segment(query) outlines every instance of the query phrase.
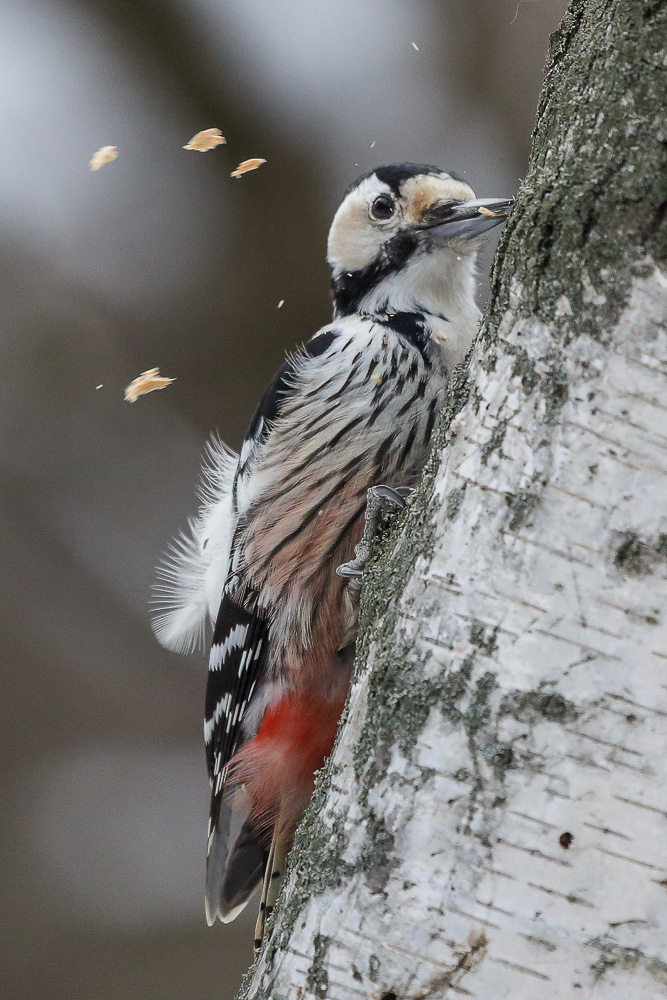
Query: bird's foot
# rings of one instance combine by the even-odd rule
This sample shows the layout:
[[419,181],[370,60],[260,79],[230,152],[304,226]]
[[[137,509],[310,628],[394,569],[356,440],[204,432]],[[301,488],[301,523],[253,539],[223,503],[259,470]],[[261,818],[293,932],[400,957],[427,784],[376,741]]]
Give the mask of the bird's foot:
[[406,500],[414,490],[407,487],[394,488],[386,485],[378,485],[368,489],[365,516],[364,532],[360,541],[355,547],[355,558],[337,567],[336,574],[351,581],[361,579],[370,555],[371,544],[376,533],[381,514],[396,508],[404,508]]

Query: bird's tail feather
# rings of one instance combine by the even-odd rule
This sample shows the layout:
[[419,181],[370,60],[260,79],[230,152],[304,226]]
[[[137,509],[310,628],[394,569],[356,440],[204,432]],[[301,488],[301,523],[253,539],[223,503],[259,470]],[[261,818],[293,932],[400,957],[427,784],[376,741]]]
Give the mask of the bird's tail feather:
[[254,947],[256,954],[262,945],[266,924],[275,906],[280,892],[287,854],[286,845],[277,839],[277,826],[274,831],[264,873],[264,879],[258,917],[256,922]]
[[218,814],[214,819],[212,815],[209,824],[209,840],[206,863],[205,904],[207,921],[210,927],[219,915],[221,899],[221,889],[224,877],[229,851],[230,828],[232,811],[229,797],[224,793]]
[[212,926],[217,916],[224,923],[232,922],[244,908],[257,885],[261,882],[268,855],[267,851],[250,822],[246,819],[231,847],[229,847],[229,806],[223,801],[219,823],[215,830],[207,861],[206,880],[206,912],[208,924]]

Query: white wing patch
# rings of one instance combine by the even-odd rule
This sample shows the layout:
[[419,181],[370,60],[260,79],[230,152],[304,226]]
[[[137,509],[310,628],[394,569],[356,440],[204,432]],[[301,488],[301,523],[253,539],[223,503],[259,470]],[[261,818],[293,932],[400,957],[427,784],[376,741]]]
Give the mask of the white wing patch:
[[222,591],[227,574],[231,544],[235,526],[232,504],[232,486],[239,457],[215,436],[207,444],[199,495],[202,502],[197,516],[190,519],[187,532],[183,532],[175,539],[157,570],[159,582],[154,591],[157,614],[153,621],[153,629],[159,641],[166,647],[178,652],[187,653],[205,644],[207,612],[213,622],[218,612]]
[[220,644],[213,645],[209,661],[209,670],[219,670],[233,648],[243,648],[246,637],[249,629],[249,625],[239,625],[234,627],[224,641]]
[[[213,717],[209,720],[205,720],[204,729],[204,740],[207,745],[210,742],[215,728],[219,721],[228,711],[231,705],[232,697],[231,693],[226,693],[217,705]],[[216,754],[215,775],[219,774],[220,756]]]

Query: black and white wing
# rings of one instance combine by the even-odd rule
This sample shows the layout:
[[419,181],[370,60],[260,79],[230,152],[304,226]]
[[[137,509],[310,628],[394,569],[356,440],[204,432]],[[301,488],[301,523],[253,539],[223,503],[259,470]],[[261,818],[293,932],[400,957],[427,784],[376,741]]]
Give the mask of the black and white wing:
[[236,530],[231,546],[227,576],[216,621],[210,655],[205,710],[204,732],[211,793],[207,851],[206,890],[206,912],[209,925],[218,917],[224,922],[234,920],[263,875],[267,854],[243,816],[233,845],[230,841],[236,787],[232,776],[228,775],[229,762],[248,737],[242,724],[254,697],[260,692],[269,652],[269,623],[266,610],[258,607],[257,594],[243,581],[242,537],[245,514],[258,499],[253,488],[252,471],[256,457],[267,440],[281,404],[293,389],[294,359],[287,359],[262,397],[242,446],[231,489],[231,513]]
[[[312,447],[300,429],[303,421],[323,418],[318,403],[322,379],[331,379],[331,373],[320,374],[320,367],[312,365],[334,345],[337,333],[325,327],[293,356],[286,360],[262,398],[242,446],[231,489],[231,513],[235,527],[227,575],[216,621],[209,663],[205,716],[205,743],[211,788],[206,887],[206,913],[210,924],[218,917],[227,923],[239,913],[262,876],[267,857],[265,839],[257,835],[246,815],[240,816],[234,774],[229,772],[229,763],[245,742],[254,736],[262,713],[254,712],[251,730],[246,720],[255,700],[263,697],[270,652],[272,620],[277,609],[270,609],[250,584],[244,562],[244,549],[260,510],[267,514],[266,504],[276,504],[276,483],[286,471],[282,465],[293,457],[285,441],[277,446],[283,416],[289,408],[296,428],[293,445],[298,454],[300,446]],[[344,383],[346,372],[336,369],[336,378]]]
[[268,621],[256,608],[256,594],[238,587],[233,594],[224,593],[215,627],[211,651],[206,695],[204,731],[211,795],[207,850],[206,893],[206,911],[209,924],[218,916],[226,923],[234,918],[262,877],[265,858],[260,844],[243,827],[244,839],[230,847],[230,840],[235,784],[233,776],[228,776],[228,764],[247,737],[243,727],[243,719],[264,674],[268,649]]

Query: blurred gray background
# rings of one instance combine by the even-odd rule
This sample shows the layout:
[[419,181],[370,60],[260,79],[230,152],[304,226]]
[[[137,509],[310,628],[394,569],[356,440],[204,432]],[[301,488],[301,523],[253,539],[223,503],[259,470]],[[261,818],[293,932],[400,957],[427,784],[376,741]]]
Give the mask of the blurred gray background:
[[[262,390],[286,351],[330,319],[325,248],[327,228],[342,192],[357,175],[380,163],[407,160],[439,164],[464,174],[480,196],[511,196],[524,173],[548,36],[557,26],[566,0],[37,0],[3,0],[0,4],[0,499],[3,683],[0,996],[16,999],[231,998],[251,957],[252,919],[208,930],[203,913],[203,858],[208,791],[201,745],[205,657],[178,657],[159,647],[150,630],[149,596],[159,555],[193,510],[201,451],[210,430],[237,446]],[[170,388],[127,405],[122,389],[137,373],[155,365],[177,380]],[[196,131],[219,126],[229,143],[205,154],[181,149]],[[88,172],[89,156],[104,144],[117,144],[120,158],[97,173]],[[268,163],[237,182],[228,176],[239,161],[257,155]]]

